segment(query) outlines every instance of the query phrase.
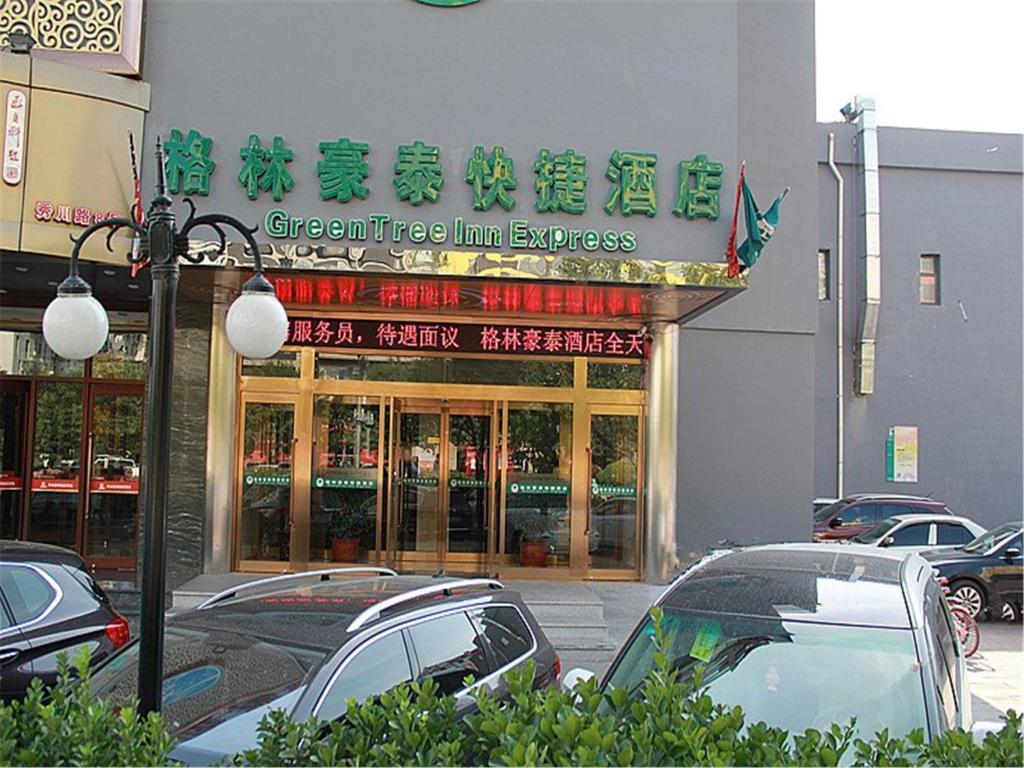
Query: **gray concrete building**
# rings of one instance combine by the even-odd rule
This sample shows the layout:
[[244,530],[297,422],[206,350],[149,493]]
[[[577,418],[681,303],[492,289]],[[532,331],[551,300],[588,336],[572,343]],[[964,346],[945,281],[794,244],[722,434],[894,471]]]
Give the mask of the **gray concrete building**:
[[[987,527],[1022,517],[1022,301],[1022,137],[1018,135],[884,128],[877,129],[877,167],[880,232],[880,296],[875,344],[873,393],[858,394],[857,375],[860,318],[864,314],[866,229],[863,208],[865,178],[860,124],[835,123],[818,125],[819,260],[826,263],[819,278],[819,322],[816,340],[815,496],[834,497],[837,492],[837,324],[838,276],[837,182],[828,165],[828,134],[835,136],[835,162],[845,182],[844,329],[844,492],[879,492],[930,495]],[[886,439],[892,427],[916,427],[916,480],[887,481]]]
[[[427,572],[492,573],[505,577],[659,581],[715,543],[807,539],[812,498],[837,493],[835,274],[835,181],[826,162],[829,131],[845,183],[844,490],[929,493],[991,525],[1021,513],[1021,137],[881,129],[879,172],[864,174],[860,124],[815,124],[813,3],[732,1],[615,3],[486,0],[454,9],[408,0],[369,2],[206,3],[153,0],[129,4],[121,54],[103,60],[44,50],[4,55],[4,89],[26,93],[31,140],[23,182],[5,185],[0,352],[41,345],[40,320],[85,214],[131,210],[128,130],[139,144],[144,200],[149,197],[158,135],[177,214],[224,212],[251,224],[290,325],[284,350],[268,361],[238,359],[227,336],[226,314],[254,263],[237,237],[219,254],[217,232],[195,233],[190,247],[201,263],[183,266],[178,308],[167,587],[173,589],[201,574],[303,570],[351,560]],[[3,536],[50,541],[81,550],[105,581],[132,591],[136,578],[142,383],[148,279],[99,247],[86,253],[86,276],[111,313],[117,343],[80,367],[0,359],[5,436],[0,491]],[[789,187],[775,235],[750,273],[730,276],[724,260],[741,163],[761,208]],[[917,482],[887,482],[886,441],[893,427],[917,427],[893,432],[893,463],[903,481],[915,456]],[[881,297],[860,293],[862,263],[880,265]],[[42,109],[57,90],[87,111]],[[866,248],[863,221],[880,221],[880,241]],[[105,410],[116,407],[126,428],[110,434]],[[920,304],[921,281],[939,297],[934,307]],[[108,458],[101,478],[93,447],[99,439]],[[866,176],[881,180],[877,197],[858,186]],[[53,419],[73,406],[78,420]]]

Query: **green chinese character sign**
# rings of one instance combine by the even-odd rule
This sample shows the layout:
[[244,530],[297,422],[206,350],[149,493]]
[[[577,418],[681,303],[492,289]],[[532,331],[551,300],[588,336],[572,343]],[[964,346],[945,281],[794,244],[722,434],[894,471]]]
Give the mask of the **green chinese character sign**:
[[353,196],[360,200],[364,200],[368,197],[370,189],[363,184],[369,174],[369,166],[364,158],[369,151],[369,145],[365,143],[353,142],[346,138],[340,138],[336,141],[321,141],[318,148],[325,158],[317,163],[317,171],[320,181],[320,197],[324,200],[334,198],[341,202],[348,202]]
[[203,136],[196,130],[190,129],[184,138],[180,130],[172,129],[167,140],[163,145],[165,153],[165,170],[167,178],[168,190],[172,193],[197,194],[208,197],[210,189],[210,178],[216,166],[215,162],[208,157],[214,140]]
[[534,167],[537,178],[534,185],[537,193],[535,208],[538,212],[556,212],[561,211],[572,214],[583,214],[586,209],[586,157],[575,153],[573,149],[568,149],[563,153],[554,155],[547,149],[541,149]]
[[657,211],[655,166],[657,161],[657,155],[653,153],[623,152],[617,150],[612,153],[605,176],[612,184],[608,199],[604,207],[605,212],[610,215],[618,208],[625,217],[640,212],[650,217],[655,216]]
[[425,144],[418,140],[410,145],[399,145],[394,170],[396,177],[393,182],[398,200],[407,200],[411,205],[420,206],[425,200],[432,203],[437,201],[443,182],[443,172],[439,157],[439,147]]
[[[677,201],[672,214],[692,220],[701,217],[717,220],[719,216],[719,190],[722,182],[723,164],[709,161],[706,155],[698,154],[693,161],[684,161],[679,164],[679,185]],[[691,187],[691,176],[694,182]]]
[[270,149],[262,147],[262,140],[258,135],[252,134],[246,147],[240,148],[240,155],[243,161],[242,168],[237,178],[246,190],[249,200],[256,200],[260,190],[271,191],[274,200],[280,202],[286,192],[290,192],[294,186],[294,180],[286,167],[293,159],[293,150],[285,147],[283,136],[274,136]]
[[473,187],[473,209],[481,211],[489,210],[496,201],[508,212],[515,207],[516,202],[509,192],[516,188],[513,159],[506,157],[504,147],[494,146],[489,158],[485,153],[484,146],[476,146],[468,163],[465,179]]

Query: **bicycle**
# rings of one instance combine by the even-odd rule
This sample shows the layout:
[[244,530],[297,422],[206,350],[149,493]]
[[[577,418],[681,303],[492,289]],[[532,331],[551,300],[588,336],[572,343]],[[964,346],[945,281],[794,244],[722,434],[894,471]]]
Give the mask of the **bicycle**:
[[951,594],[948,584],[948,579],[940,578],[939,582],[947,601],[957,634],[965,659],[974,656],[980,644],[980,631],[976,620],[972,614],[969,607],[959,598]]

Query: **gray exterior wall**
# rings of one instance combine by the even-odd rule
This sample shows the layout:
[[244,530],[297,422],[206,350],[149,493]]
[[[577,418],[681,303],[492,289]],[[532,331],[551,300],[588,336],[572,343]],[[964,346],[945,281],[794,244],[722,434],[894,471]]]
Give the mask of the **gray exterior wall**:
[[[636,231],[639,258],[718,262],[725,247],[739,162],[747,159],[749,182],[763,205],[790,185],[779,232],[753,274],[751,290],[706,314],[682,335],[679,488],[679,545],[684,557],[726,537],[749,541],[808,535],[808,500],[812,493],[814,332],[817,324],[813,274],[818,202],[815,167],[813,3],[808,2],[554,2],[550,0],[486,0],[462,9],[435,9],[406,0],[363,2],[204,3],[181,0],[153,0],[148,5],[145,77],[154,89],[146,141],[173,128],[195,128],[214,139],[212,194],[199,205],[259,223],[272,207],[306,215],[355,217],[381,211],[399,218],[448,221],[459,215],[476,222],[504,224],[515,215],[546,223]],[[541,146],[558,152],[569,146],[588,157],[588,210],[584,216],[551,216],[533,211],[532,165]],[[602,209],[609,189],[603,174],[614,149],[658,152],[658,217],[608,217]],[[295,187],[282,204],[248,200],[236,179],[240,151],[253,131],[267,144],[280,133],[295,152]],[[319,200],[315,168],[318,141],[345,136],[370,143],[370,198],[345,204]],[[504,146],[517,165],[517,211],[473,213],[464,176],[467,160],[476,144]],[[396,146],[416,139],[440,145],[446,180],[439,203],[415,208],[395,200],[391,185]],[[688,221],[673,217],[678,163],[700,153],[725,164],[721,219]]]
[[[882,289],[875,394],[849,397],[846,402],[846,491],[928,494],[989,527],[1022,516],[1022,218],[1022,136],[881,128],[879,134],[882,268]],[[853,378],[852,362],[861,287],[859,272],[863,241],[859,228],[857,170],[853,155],[854,125],[818,125],[820,247],[830,249],[834,264],[836,231],[836,183],[826,163],[828,131],[836,132],[837,161],[846,180],[845,332],[847,393]],[[819,303],[819,331],[816,344],[815,496],[835,495],[835,277],[833,273],[832,300]],[[919,483],[885,483],[885,442],[888,429],[898,424],[919,427]],[[941,254],[941,305],[920,305],[918,274],[920,254]]]

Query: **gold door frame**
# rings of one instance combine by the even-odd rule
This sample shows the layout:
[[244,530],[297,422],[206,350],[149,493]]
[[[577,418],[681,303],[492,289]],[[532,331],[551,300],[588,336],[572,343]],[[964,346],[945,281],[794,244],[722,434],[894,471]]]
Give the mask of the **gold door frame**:
[[[598,578],[604,580],[637,580],[642,573],[643,541],[644,414],[646,390],[590,389],[587,380],[588,362],[610,362],[582,357],[551,358],[551,362],[573,361],[573,386],[564,387],[322,379],[315,378],[316,348],[285,348],[284,352],[296,354],[299,364],[299,377],[243,376],[239,360],[236,424],[236,490],[242,481],[245,405],[252,402],[289,403],[295,408],[291,549],[289,562],[239,560],[241,492],[234,494],[232,563],[236,570],[261,572],[300,571],[323,566],[309,561],[310,516],[314,397],[326,395],[346,395],[367,398],[378,403],[382,427],[379,431],[376,551],[368,553],[369,561],[401,568],[403,564],[471,571],[509,578]],[[487,544],[484,553],[404,553],[397,557],[393,478],[398,424],[396,403],[451,403],[449,414],[469,406],[472,413],[491,416]],[[572,463],[570,501],[570,563],[568,568],[523,568],[505,553],[505,513],[507,506],[509,402],[560,403],[573,405]],[[635,415],[638,419],[638,495],[635,569],[590,569],[586,529],[590,499],[589,478],[590,417],[595,414]],[[444,524],[441,532],[447,547],[447,505],[441,511]],[[446,464],[448,448],[443,428],[441,453]],[[475,357],[471,355],[451,354],[440,357]],[[428,357],[428,353],[409,353],[413,356]],[[501,356],[522,361],[522,356]]]

